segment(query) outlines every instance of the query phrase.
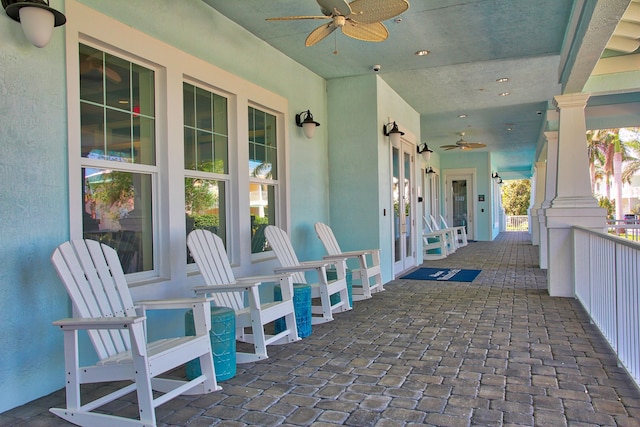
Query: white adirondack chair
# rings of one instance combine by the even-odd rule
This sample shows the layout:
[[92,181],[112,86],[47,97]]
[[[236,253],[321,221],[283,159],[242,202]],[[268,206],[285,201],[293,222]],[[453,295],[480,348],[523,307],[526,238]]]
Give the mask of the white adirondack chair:
[[330,227],[323,223],[319,222],[315,224],[315,230],[317,234],[328,254],[324,259],[332,259],[336,257],[340,258],[357,259],[359,264],[359,268],[352,270],[352,278],[354,282],[352,290],[352,300],[357,301],[367,299],[372,297],[372,293],[384,291],[381,274],[379,249],[342,252],[336,239]]
[[[238,278],[234,277],[222,239],[208,230],[197,229],[189,233],[187,240],[188,248],[202,275],[206,285],[193,288],[197,295],[210,295],[217,306],[233,308],[236,314],[236,340],[253,343],[255,353],[236,352],[236,363],[246,363],[268,358],[267,345],[282,344],[299,340],[295,316],[293,297],[293,282],[290,274]],[[282,297],[282,301],[263,302],[260,298],[259,285],[268,282],[280,283]],[[284,331],[271,336],[265,332],[265,325],[284,317],[286,326]],[[247,328],[251,328],[251,333],[245,333]],[[248,304],[244,304],[246,294]]]
[[423,216],[423,221],[425,226],[422,237],[423,241],[423,252],[424,250],[423,259],[426,260],[438,260],[446,258],[448,254],[448,249],[447,240],[449,236],[448,232],[444,230],[433,230],[433,229],[426,217]]
[[[316,270],[319,282],[310,284],[313,298],[319,298],[321,306],[312,305],[312,324],[318,324],[333,321],[333,313],[343,312],[351,309],[348,294],[346,278],[346,263],[345,258],[326,260],[299,262],[291,244],[290,239],[285,231],[275,226],[266,226],[265,235],[279,262],[282,266],[273,270],[277,272],[293,272],[293,283],[307,283],[304,272]],[[329,281],[327,277],[327,267],[332,265],[336,268],[336,280]],[[337,294],[341,297],[333,305],[330,297]]]
[[433,230],[442,231],[446,231],[447,248],[448,254],[456,253],[454,252],[458,249],[457,238],[455,231],[451,228],[441,228],[437,220],[430,214],[431,223]]
[[[220,390],[216,380],[208,331],[211,327],[210,304],[206,299],[189,298],[172,300],[140,302],[138,307],[134,306],[117,253],[114,249],[93,240],[74,240],[61,244],[54,252],[51,259],[74,305],[74,318],[53,322],[64,331],[66,408],[52,408],[51,412],[73,424],[90,427],[103,426],[156,426],[155,408],[181,394],[202,394]],[[145,309],[180,309],[193,308],[196,335],[165,339],[147,343]],[[133,391],[137,393],[139,420],[98,413],[92,411]],[[127,380],[127,385],[104,396],[89,402],[81,402],[81,384]],[[157,378],[162,374],[198,358],[202,369],[202,375],[190,381]],[[87,330],[99,360],[94,366],[80,366],[78,350],[78,330]],[[164,393],[154,398],[154,390]]]
[[466,226],[455,226],[449,227],[444,217],[440,214],[441,221],[444,228],[446,229],[450,228],[454,230],[457,240],[456,240],[458,248],[462,247],[467,246],[468,242],[466,230]]

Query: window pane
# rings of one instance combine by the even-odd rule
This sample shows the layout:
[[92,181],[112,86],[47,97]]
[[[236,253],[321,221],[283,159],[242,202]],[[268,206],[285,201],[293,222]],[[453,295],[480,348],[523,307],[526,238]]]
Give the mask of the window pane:
[[134,114],[133,119],[133,155],[134,163],[140,164],[153,165],[155,164],[155,119],[139,116]]
[[249,173],[251,177],[258,177],[264,179],[277,179],[277,146],[276,117],[272,115],[253,108],[249,107]]
[[184,132],[184,145],[185,169],[193,170],[197,170],[196,163],[196,133],[195,129],[185,127]]
[[[221,237],[226,245],[226,234],[225,185],[224,181],[209,180],[197,178],[185,177],[185,201],[186,231],[187,235],[195,229],[206,229]],[[193,263],[194,262],[189,253],[187,253],[187,263]]]
[[131,63],[132,82],[131,87],[131,95],[132,97],[131,104],[133,112],[144,116],[153,117],[155,116],[155,74],[153,71],[139,65]]
[[189,84],[184,82],[183,87],[185,139],[184,151],[185,149],[185,169],[228,174],[228,131],[227,101],[224,97]]
[[212,107],[212,95],[211,93],[200,88],[196,88],[196,124],[197,128],[211,132],[213,131],[213,126],[212,122],[213,116]]
[[105,142],[104,131],[104,108],[99,106],[94,105],[81,102],[80,108],[81,110],[81,149],[82,157],[93,158],[104,158],[104,146]]
[[116,249],[125,273],[132,273],[153,270],[153,242],[152,191],[151,175],[104,169],[82,168],[84,209],[82,213],[83,223],[83,237],[100,241]]
[[113,108],[122,109],[131,112],[131,106],[130,62],[112,55],[106,54],[105,56],[104,75],[106,102],[107,105]]
[[100,104],[104,104],[104,95],[103,74],[101,70],[103,69],[103,52],[85,45],[80,45],[79,49],[80,83],[80,97],[84,100]]
[[250,200],[251,230],[252,242],[251,247],[252,253],[259,253],[271,250],[264,235],[264,230],[267,225],[275,225],[275,187],[271,185],[257,184],[252,183],[250,186]]
[[82,156],[87,157],[149,165],[155,165],[155,100],[154,71],[82,44],[79,46],[81,112]]
[[184,126],[195,127],[195,87],[191,85],[184,83],[183,86],[183,106]]

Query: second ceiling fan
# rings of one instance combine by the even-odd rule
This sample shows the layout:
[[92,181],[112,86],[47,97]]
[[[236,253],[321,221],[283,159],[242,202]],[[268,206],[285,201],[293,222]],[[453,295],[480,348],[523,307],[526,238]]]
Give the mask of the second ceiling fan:
[[381,21],[390,19],[404,12],[409,8],[408,0],[355,0],[349,3],[345,0],[317,0],[323,14],[322,16],[291,16],[271,18],[267,18],[267,21],[289,20],[302,20],[328,19],[332,21],[322,25],[311,32],[305,40],[305,46],[312,46],[319,42],[339,28],[345,35],[358,40],[374,42],[380,42],[386,40],[389,34],[388,30]]
[[482,148],[486,147],[487,145],[483,143],[473,142],[467,142],[464,138],[465,133],[461,131],[460,136],[460,140],[456,141],[455,145],[443,145],[439,147],[442,148],[446,151],[456,149],[464,150],[468,150]]

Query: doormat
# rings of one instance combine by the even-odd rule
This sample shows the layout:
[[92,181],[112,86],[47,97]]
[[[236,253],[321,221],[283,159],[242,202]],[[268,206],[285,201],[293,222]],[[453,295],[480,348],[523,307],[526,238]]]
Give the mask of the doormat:
[[444,281],[467,282],[472,282],[482,270],[451,269],[447,268],[421,268],[400,278],[402,279],[423,280]]

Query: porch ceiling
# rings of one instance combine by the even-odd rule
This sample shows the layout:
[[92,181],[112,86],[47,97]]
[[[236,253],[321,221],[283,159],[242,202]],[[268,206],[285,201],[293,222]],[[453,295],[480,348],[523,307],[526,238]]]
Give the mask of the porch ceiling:
[[[439,146],[456,142],[459,132],[465,132],[465,139],[471,142],[484,142],[492,155],[493,167],[501,171],[529,170],[536,157],[548,101],[565,89],[573,92],[582,90],[631,0],[536,0],[410,0],[411,8],[397,19],[384,22],[391,34],[383,43],[370,43],[355,40],[337,32],[314,46],[304,47],[306,35],[325,21],[305,20],[267,22],[264,18],[299,15],[320,15],[319,5],[313,0],[241,0],[202,0],[207,4],[304,66],[327,79],[373,73],[372,65],[381,64],[379,75],[421,115],[421,138],[435,151],[445,155]],[[634,51],[612,53],[607,50],[609,56],[630,55]],[[427,56],[415,56],[416,50],[430,50]],[[506,83],[497,82],[501,78],[509,78]],[[626,87],[617,93],[630,91]]]

